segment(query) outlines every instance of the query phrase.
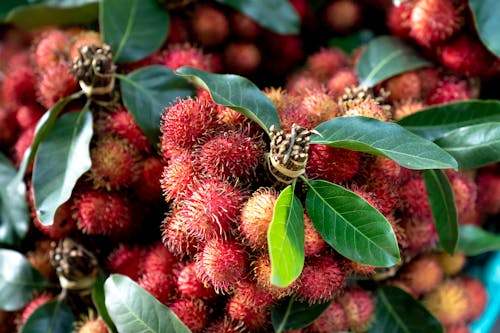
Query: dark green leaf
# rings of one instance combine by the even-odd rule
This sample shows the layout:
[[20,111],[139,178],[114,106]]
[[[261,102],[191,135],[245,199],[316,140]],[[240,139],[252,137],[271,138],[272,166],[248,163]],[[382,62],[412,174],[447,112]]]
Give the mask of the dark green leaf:
[[469,0],[469,5],[472,11],[474,22],[480,38],[487,48],[498,57],[500,57],[500,42],[498,38],[498,31],[500,31],[500,2],[496,0]]
[[74,326],[73,328],[74,317],[68,305],[63,300],[57,299],[45,304],[36,309],[23,326],[21,333],[66,333],[73,332]]
[[366,49],[361,56],[355,69],[358,75],[360,82],[360,86],[365,87],[371,87],[384,80],[401,73],[411,70],[433,65],[426,60],[420,57],[416,51],[396,37],[390,36],[380,36],[370,41],[367,45]]
[[33,293],[49,286],[49,282],[38,271],[33,268],[23,255],[15,251],[4,249],[0,249],[0,309],[7,311],[11,311],[19,309],[24,306],[27,302],[33,298]]
[[444,135],[451,130],[461,127],[489,122],[496,122],[500,121],[500,101],[492,100],[472,100],[433,106],[401,119],[398,124],[404,127],[408,130],[420,136],[433,140]]
[[267,96],[259,90],[257,86],[245,78],[237,75],[227,74],[216,74],[210,73],[190,67],[182,67],[176,71],[177,74],[190,79],[196,84],[208,90],[215,103],[229,107],[241,113],[254,121],[258,124],[268,133],[271,125],[275,125],[276,129],[279,130],[279,118],[276,108]]
[[328,41],[329,46],[341,48],[343,50],[348,53],[350,53],[357,48],[367,43],[372,39],[373,39],[375,35],[373,31],[369,30],[363,29],[346,36],[338,37],[334,37]]
[[355,117],[347,117],[335,118],[321,124],[314,129],[320,133],[320,135],[313,134],[311,138],[311,144],[324,144],[329,146],[361,151],[372,154],[388,157],[404,167],[411,169],[427,169],[458,168],[457,162],[448,153],[432,142],[422,138],[408,131],[402,127],[394,123],[385,122],[370,118],[357,116]]
[[34,200],[38,218],[43,224],[48,225],[52,224],[56,210],[62,204],[68,200],[77,181],[91,166],[89,147],[93,132],[92,114],[87,107],[81,111],[64,114],[56,121],[53,127],[40,144],[35,160],[33,174]]
[[491,163],[500,161],[500,122],[494,122],[462,127],[451,131],[436,140],[435,143],[445,150],[457,160],[460,168],[477,168]]
[[112,47],[115,62],[119,63],[130,62],[142,59],[151,54],[160,48],[164,42],[167,36],[169,28],[169,17],[166,11],[154,0],[102,0],[99,13],[99,18],[103,41]]
[[92,299],[95,306],[99,314],[103,319],[111,330],[115,333],[117,332],[116,328],[106,308],[105,301],[105,295],[104,286],[105,278],[101,272],[97,278],[94,285],[92,292]]
[[3,23],[5,17],[10,12],[17,7],[29,5],[31,1],[27,0],[4,0],[0,1],[0,19]]
[[271,309],[271,319],[274,330],[278,333],[286,331],[295,330],[305,327],[312,323],[316,319],[327,309],[331,302],[328,302],[310,305],[307,303],[299,302],[292,297],[288,299]]
[[388,267],[397,263],[400,259],[398,246],[395,235],[390,224],[384,216],[360,196],[338,185],[321,180],[307,180],[308,190],[306,197],[306,209],[315,227],[327,243],[342,255],[354,261],[378,267]]
[[172,311],[162,304],[128,277],[122,275],[112,274],[106,281],[104,285],[105,295],[105,301],[108,312],[120,333],[133,333],[142,332],[161,333],[165,332],[180,333],[190,333],[190,331],[178,318]]
[[280,34],[298,34],[300,30],[300,20],[293,6],[289,2],[288,0],[268,0],[264,1],[258,0],[247,0],[243,1],[237,0],[215,0],[218,2],[232,7],[238,11],[253,19],[263,27]]
[[458,239],[458,217],[453,194],[453,190],[447,177],[442,170],[425,170],[423,175],[428,196],[433,215],[440,244],[445,251],[451,254],[455,251]]
[[463,252],[465,255],[470,256],[478,255],[486,252],[493,251],[500,251],[500,234],[491,233],[479,227],[471,225],[464,225],[459,227],[459,239],[458,243],[457,250]]
[[28,229],[30,218],[26,197],[26,185],[21,181],[12,184],[12,180],[16,178],[17,171],[5,155],[0,152],[0,244],[12,246],[18,244],[24,237]]
[[177,98],[184,98],[193,94],[195,90],[186,80],[175,75],[172,70],[164,66],[149,66],[137,70],[130,73],[126,76],[120,75],[122,98],[126,107],[133,116],[142,130],[152,143],[156,143],[159,141],[160,131],[160,117],[165,107]]
[[425,333],[443,333],[443,328],[437,319],[432,316],[432,314],[410,295],[398,288],[393,286],[386,286],[377,290],[376,314],[375,315],[376,319],[369,333],[386,333],[388,332],[397,333],[427,332]]
[[279,287],[286,287],[299,277],[303,267],[305,258],[304,249],[304,218],[303,209],[299,199],[294,194],[295,185],[288,185],[280,194],[275,204],[272,220],[268,230],[268,246],[272,269],[271,272],[271,283]]

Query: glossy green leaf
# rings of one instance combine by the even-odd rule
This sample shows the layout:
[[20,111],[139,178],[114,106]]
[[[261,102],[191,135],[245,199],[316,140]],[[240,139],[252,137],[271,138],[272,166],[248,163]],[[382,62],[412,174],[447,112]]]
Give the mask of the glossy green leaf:
[[136,61],[146,57],[160,48],[166,39],[169,29],[169,17],[166,11],[154,0],[101,0],[99,15],[99,19],[102,36],[103,41],[111,46],[115,62],[120,63]]
[[321,303],[310,305],[306,302],[298,302],[292,296],[271,309],[271,320],[275,332],[279,333],[287,331],[300,329],[309,325],[316,319],[327,309],[331,302]]
[[374,31],[364,29],[353,33],[346,36],[334,37],[327,42],[329,46],[341,48],[343,50],[348,53],[350,53],[357,48],[367,43],[375,37]]
[[6,156],[0,152],[0,244],[12,246],[17,245],[23,239],[27,232],[30,220],[30,216],[26,199],[26,187],[23,181],[12,183],[12,180],[16,178],[17,171]]
[[45,277],[41,275],[38,271],[34,269],[22,254],[12,250],[0,249],[0,309],[7,311],[13,311],[22,308],[27,302],[33,298],[33,293],[48,287],[49,283]]
[[112,332],[116,333],[117,331],[115,326],[107,310],[105,303],[105,294],[104,287],[105,279],[104,274],[100,273],[97,278],[95,282],[94,286],[92,290],[92,299],[95,306],[98,312],[98,313],[108,326],[108,328],[111,328]]
[[57,299],[49,302],[41,306],[34,311],[23,326],[21,333],[66,333],[73,332],[74,326],[73,327],[74,317],[72,311],[66,303],[63,300]]
[[210,73],[191,67],[182,67],[176,71],[176,73],[191,80],[196,84],[208,90],[215,103],[229,107],[241,113],[254,121],[258,124],[268,133],[271,125],[274,125],[279,131],[279,119],[277,111],[270,99],[254,84],[246,78],[237,75],[227,74],[216,74]]
[[48,225],[52,224],[56,210],[62,204],[68,200],[77,181],[91,166],[89,147],[93,132],[92,114],[88,108],[84,108],[81,112],[66,113],[57,119],[53,127],[40,144],[35,160],[33,172],[34,201],[38,218],[43,224]]
[[306,196],[306,210],[316,229],[327,243],[342,255],[354,261],[378,267],[389,267],[399,262],[400,256],[397,241],[391,225],[384,216],[360,196],[338,185],[321,180],[306,180],[309,189]]
[[458,241],[458,215],[454,200],[453,190],[447,177],[442,170],[425,170],[423,175],[430,205],[441,247],[447,252],[453,255]]
[[438,333],[444,333],[443,328],[437,319],[433,317],[431,313],[410,295],[398,288],[393,286],[386,286],[377,290],[377,295],[375,320],[373,325],[369,332],[372,333],[385,333],[389,332],[396,333],[411,333],[415,332]]
[[457,250],[463,252],[465,255],[470,256],[478,255],[486,252],[493,251],[500,251],[500,234],[496,234],[485,230],[479,227],[471,225],[462,225],[459,229],[459,239],[458,243]]
[[272,269],[271,270],[271,283],[279,287],[286,287],[298,278],[303,268],[305,256],[304,251],[304,215],[302,206],[299,199],[294,194],[294,185],[289,185],[279,195],[274,208],[273,217],[268,230],[268,246]]
[[494,100],[471,100],[434,106],[427,108],[400,120],[398,124],[410,131],[429,140],[434,140],[444,135],[450,131],[461,127],[489,122],[500,122],[500,101]]
[[427,169],[458,168],[457,162],[448,153],[432,142],[422,138],[408,131],[402,127],[394,123],[380,121],[372,118],[357,116],[355,117],[347,117],[335,118],[319,125],[315,129],[321,135],[313,134],[311,137],[311,144],[324,144],[329,146],[361,151],[372,154],[388,157],[404,167],[411,169]]
[[194,94],[194,88],[184,79],[179,77],[170,69],[164,66],[149,66],[130,72],[127,76],[117,75],[121,82],[121,91],[124,104],[150,141],[154,143],[158,143],[160,134],[160,119],[165,107],[167,106],[177,98],[184,98]]
[[218,2],[231,7],[253,19],[263,27],[280,34],[298,34],[300,30],[300,20],[294,8],[288,0],[268,0],[264,1],[258,0],[247,0],[243,1],[237,0],[215,0]]
[[468,0],[469,6],[472,12],[475,25],[481,40],[488,49],[498,57],[500,57],[500,41],[498,37],[498,31],[500,31],[500,2],[496,0]]
[[432,65],[431,63],[424,59],[411,47],[396,37],[390,36],[380,36],[370,41],[367,45],[366,49],[361,56],[357,64],[355,69],[358,75],[360,82],[360,86],[365,87],[372,87],[384,80],[401,73],[411,70]]
[[500,122],[494,122],[462,127],[451,131],[434,141],[438,145],[445,150],[457,160],[460,168],[477,168],[492,163],[500,161]]
[[112,274],[106,281],[104,285],[105,295],[105,301],[108,312],[120,333],[135,333],[140,332],[161,333],[165,332],[180,333],[190,333],[190,331],[178,318],[174,313],[128,277],[122,275]]

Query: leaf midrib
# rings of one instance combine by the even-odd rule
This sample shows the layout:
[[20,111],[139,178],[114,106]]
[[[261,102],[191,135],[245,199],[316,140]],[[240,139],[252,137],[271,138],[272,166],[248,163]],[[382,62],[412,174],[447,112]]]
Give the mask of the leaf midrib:
[[386,58],[375,66],[368,74],[360,85],[362,87],[363,87],[370,86],[366,83],[371,81],[376,74],[380,72],[383,67],[391,60],[399,55],[406,51],[403,49],[398,49],[393,52],[389,54]]
[[411,331],[404,325],[404,321],[397,313],[394,309],[385,295],[384,291],[383,290],[379,290],[379,296],[384,304],[387,310],[392,316],[395,320],[396,322],[403,331],[407,333],[411,333]]
[[128,40],[132,30],[132,27],[135,22],[135,18],[137,10],[137,2],[140,0],[132,0],[132,6],[129,12],[129,16],[127,22],[126,28],[123,34],[122,38],[113,58],[115,62],[120,56]]

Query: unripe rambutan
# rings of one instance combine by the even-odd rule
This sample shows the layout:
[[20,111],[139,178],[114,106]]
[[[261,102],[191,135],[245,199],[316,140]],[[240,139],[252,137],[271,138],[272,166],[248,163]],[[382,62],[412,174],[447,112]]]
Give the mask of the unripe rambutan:
[[35,85],[36,79],[34,71],[29,65],[14,68],[10,67],[3,78],[2,89],[2,97],[6,105],[15,107],[21,105],[29,105],[35,103]]
[[338,262],[333,258],[324,254],[323,256],[313,257],[308,260],[305,264],[302,272],[299,278],[299,287],[296,293],[297,298],[306,301],[310,304],[324,303],[332,299],[341,293],[343,289],[345,280],[345,272],[342,271]]
[[315,53],[309,56],[306,63],[306,67],[311,75],[315,78],[321,82],[329,79],[338,70],[343,67],[347,66],[347,56],[344,51],[338,48],[323,48]]
[[422,301],[423,305],[444,325],[453,325],[465,322],[468,318],[470,304],[468,298],[466,291],[461,283],[457,280],[446,280],[431,292],[425,295]]
[[318,255],[322,250],[326,248],[326,243],[314,226],[308,215],[304,211],[304,252],[306,257]]
[[300,103],[305,112],[312,116],[312,118],[316,126],[323,122],[328,120],[339,116],[339,109],[336,101],[331,95],[327,93],[323,90],[313,90],[309,94],[302,97],[301,103]]
[[190,152],[186,151],[171,159],[169,161],[167,166],[165,166],[160,180],[161,187],[166,201],[170,201],[175,200],[179,201],[188,197],[192,194],[192,189],[199,185],[199,173],[195,171],[194,165],[194,161]]
[[332,95],[337,97],[342,95],[347,87],[357,86],[359,82],[356,74],[354,70],[350,68],[341,68],[334,73],[329,79],[327,85],[328,90]]
[[309,177],[316,179],[321,179],[335,183],[342,183],[350,180],[357,174],[360,163],[361,156],[359,152],[340,148],[335,148],[319,144],[310,145],[309,157],[306,166],[306,172]]
[[429,105],[445,104],[447,103],[466,100],[470,100],[470,91],[466,81],[462,80],[458,80],[450,78],[445,78],[436,84],[436,86],[430,90],[426,98],[426,103]]
[[[53,239],[60,239],[64,237],[68,236],[72,233],[76,226],[76,222],[72,215],[72,206],[73,202],[71,199],[58,207],[55,213],[53,223],[50,225],[45,225],[37,218],[35,210],[33,213],[33,223],[37,229],[46,235]],[[32,191],[32,185],[29,190]]]
[[10,109],[4,108],[0,106],[0,146],[11,146],[16,140],[18,136],[18,132],[19,128],[17,119],[17,113]]
[[452,255],[445,252],[440,252],[437,256],[444,274],[450,276],[457,274],[464,268],[466,261],[466,257],[464,253],[455,251]]
[[41,74],[38,81],[37,90],[37,99],[42,105],[49,109],[60,99],[67,96],[76,91],[77,91],[78,87],[77,81],[75,75],[70,70],[68,63],[62,63],[46,68]]
[[476,180],[478,192],[477,201],[477,206],[478,210],[486,214],[490,214],[492,215],[500,213],[500,175],[493,172],[486,171],[479,174]]
[[196,238],[187,231],[186,226],[187,223],[196,223],[196,221],[190,220],[190,216],[185,214],[182,210],[174,209],[175,210],[162,221],[162,240],[170,252],[180,258],[182,258],[186,256],[191,257],[197,252],[197,246],[199,242]]
[[41,306],[45,304],[54,299],[54,296],[47,292],[44,292],[39,295],[33,298],[22,310],[19,317],[19,322],[20,326],[24,325],[28,319],[33,313],[36,310]]
[[100,317],[94,319],[90,319],[90,318],[86,320],[79,325],[74,325],[78,327],[78,331],[75,332],[77,333],[109,333],[110,331],[105,321]]
[[286,287],[279,287],[271,284],[271,270],[272,270],[270,258],[267,253],[262,253],[258,258],[252,261],[253,273],[255,281],[257,286],[271,296],[274,300],[278,300],[284,297],[292,294],[298,287],[298,280],[295,280],[293,283]]
[[233,241],[224,241],[217,239],[212,239],[207,242],[201,252],[199,252],[196,258],[197,269],[203,281],[212,285],[217,292],[227,292],[235,288],[239,283],[247,274],[248,260],[248,252],[240,245]]
[[459,279],[464,287],[466,295],[467,295],[469,304],[468,309],[468,321],[473,321],[478,319],[481,315],[485,309],[488,302],[488,295],[486,290],[484,286],[481,281],[475,278],[463,276]]
[[239,322],[239,323],[234,321],[228,317],[225,316],[223,319],[220,319],[209,324],[209,325],[204,332],[205,333],[243,333],[244,331],[243,323]]
[[258,23],[249,17],[239,12],[236,11],[230,14],[231,32],[241,39],[251,40],[255,40],[260,34],[262,30]]
[[339,33],[347,33],[354,30],[361,23],[362,17],[362,9],[360,4],[355,1],[349,0],[337,0],[335,1],[329,2],[324,10],[325,12],[325,16],[324,20],[327,27],[333,31]]
[[420,111],[426,107],[424,103],[418,100],[410,99],[404,99],[394,103],[392,110],[392,118],[397,121],[405,117]]
[[389,92],[388,101],[391,102],[397,101],[409,98],[417,99],[421,97],[421,84],[419,75],[413,71],[408,71],[401,74],[395,76],[388,79],[382,84],[385,89]]
[[261,62],[261,53],[258,47],[254,43],[248,42],[232,42],[225,47],[224,52],[224,61],[225,67],[229,72],[238,74],[243,75],[249,75],[254,74],[257,70]]
[[183,267],[179,273],[177,277],[177,287],[179,292],[183,297],[187,297],[198,298],[208,300],[215,298],[216,294],[214,288],[203,283],[198,272],[196,263],[192,262]]
[[350,331],[357,332],[364,332],[368,330],[374,319],[375,309],[374,301],[370,293],[366,290],[358,288],[348,290],[339,297],[338,301],[340,302],[346,312],[348,325]]
[[394,35],[403,39],[408,39],[410,33],[411,27],[411,23],[410,19],[412,10],[416,1],[417,0],[409,0],[401,2],[398,6],[392,5],[388,10],[386,14],[386,23],[392,35]]
[[107,266],[111,274],[112,273],[116,273],[128,276],[134,281],[138,281],[144,270],[143,260],[147,250],[145,248],[135,245],[130,245],[120,244],[109,256],[107,262]]
[[451,38],[463,26],[463,19],[458,11],[450,0],[418,0],[415,4],[411,13],[410,20],[410,36],[414,38],[417,42],[423,46],[429,46],[433,44],[441,43]]
[[230,297],[226,305],[226,313],[228,317],[235,321],[244,323],[245,327],[251,331],[260,331],[268,325],[269,321],[269,307],[273,299],[261,289],[255,285],[244,281],[239,287],[234,290],[234,294]]
[[40,118],[44,114],[45,110],[41,108],[38,104],[33,104],[31,105],[24,105],[19,107],[16,113],[15,117],[20,127],[24,129],[35,127]]
[[174,278],[173,274],[167,274],[159,272],[150,272],[146,271],[144,275],[143,274],[138,282],[139,286],[140,286],[148,292],[159,301],[164,304],[167,304],[174,297],[176,284]]
[[189,45],[190,44],[174,44],[167,49],[161,56],[160,63],[174,70],[184,66],[190,66],[202,70],[211,72],[212,70],[211,62],[208,55],[206,55],[199,49]]
[[328,307],[308,328],[311,333],[326,333],[346,331],[348,330],[347,314],[341,304],[334,300]]
[[399,191],[400,195],[401,203],[401,211],[408,216],[413,216],[421,218],[428,219],[432,217],[432,214],[424,180],[422,177],[418,177],[410,179],[405,183],[401,187]]
[[222,44],[230,32],[228,20],[223,12],[209,5],[198,5],[194,10],[191,25],[194,36],[204,47],[214,47]]
[[70,35],[64,31],[56,29],[52,29],[43,34],[42,38],[36,44],[34,52],[34,60],[40,71],[44,71],[50,67],[63,63],[66,63],[70,60],[69,55]]
[[79,56],[79,49],[86,45],[94,45],[98,47],[102,47],[103,43],[101,39],[101,35],[97,32],[87,30],[75,35],[71,39],[71,47],[69,53],[69,60],[72,61]]
[[155,156],[149,156],[137,164],[135,180],[132,185],[135,195],[144,202],[155,203],[162,199],[162,189],[160,183],[160,179],[164,170],[163,162]]
[[440,284],[443,278],[443,272],[441,266],[437,257],[431,254],[426,255],[422,255],[412,260],[401,269],[399,273],[399,278],[406,283],[413,292],[412,294],[418,295],[430,292]]
[[192,333],[201,333],[204,329],[208,320],[209,312],[206,304],[202,300],[198,299],[180,299],[169,305],[169,307],[185,325],[189,328]]
[[169,251],[163,243],[159,242],[151,247],[143,257],[143,264],[142,262],[144,272],[151,273],[157,272],[169,275],[173,274],[174,268],[178,261],[176,257]]

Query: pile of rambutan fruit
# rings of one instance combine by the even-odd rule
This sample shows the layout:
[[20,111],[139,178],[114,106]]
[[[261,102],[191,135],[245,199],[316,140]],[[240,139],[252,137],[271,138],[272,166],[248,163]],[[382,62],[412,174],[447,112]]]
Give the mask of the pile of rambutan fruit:
[[[500,247],[498,218],[500,211],[500,37],[500,2],[476,0],[251,0],[71,0],[3,1],[0,6],[0,269],[0,332],[53,333],[155,332],[160,333],[326,332],[487,333],[498,314],[498,294],[486,292],[495,286],[471,273],[486,268]],[[478,321],[486,307],[489,316]]]

